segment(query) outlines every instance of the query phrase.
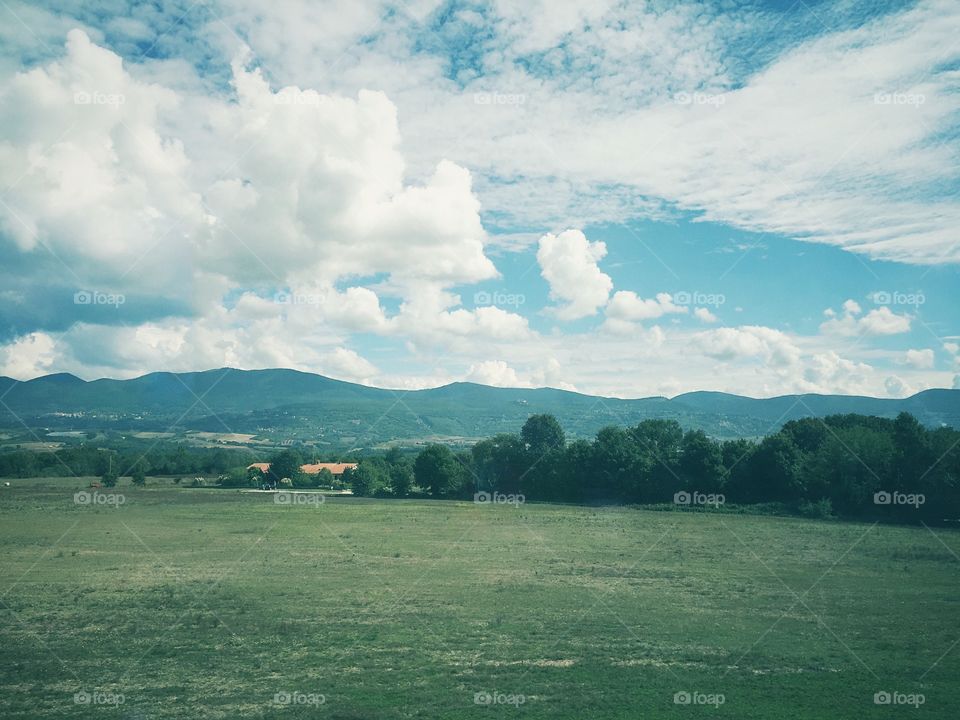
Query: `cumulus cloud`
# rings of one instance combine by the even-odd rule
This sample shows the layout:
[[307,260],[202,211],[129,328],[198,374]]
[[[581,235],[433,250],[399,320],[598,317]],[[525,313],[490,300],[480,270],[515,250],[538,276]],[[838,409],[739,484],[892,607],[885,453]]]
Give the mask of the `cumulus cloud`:
[[730,361],[748,358],[757,358],[772,366],[782,367],[794,364],[798,361],[801,351],[784,332],[761,326],[743,326],[732,328],[720,328],[699,333],[693,336],[693,345],[707,356],[724,361]]
[[933,367],[934,363],[934,353],[932,349],[909,349],[904,354],[902,361],[905,364],[918,369],[929,369]]
[[681,314],[689,312],[687,307],[675,305],[669,293],[658,293],[654,299],[642,299],[635,293],[631,291],[618,291],[612,297],[606,308],[606,317],[618,320],[637,322],[661,317],[666,314]]
[[498,387],[529,387],[529,384],[520,380],[515,369],[509,366],[504,360],[487,360],[470,366],[465,377],[466,381]]
[[887,393],[890,397],[897,398],[902,398],[913,394],[913,389],[899,376],[893,375],[886,378],[884,382],[884,386]]
[[895,314],[889,307],[884,306],[874,309],[863,315],[859,304],[852,300],[847,300],[843,306],[843,314],[838,316],[831,308],[824,312],[828,319],[819,326],[822,333],[849,337],[890,335],[909,332],[912,318],[907,314]]
[[565,303],[556,309],[557,316],[564,320],[573,320],[593,315],[606,302],[613,285],[611,278],[599,269],[597,262],[605,256],[607,251],[604,243],[599,241],[589,242],[582,231],[571,229],[557,235],[547,234],[540,238],[537,254],[537,260],[541,268],[541,275],[549,282],[551,299]]
[[344,379],[356,382],[367,382],[379,373],[377,368],[370,362],[352,350],[343,347],[339,347],[328,353],[324,353],[320,359],[322,373],[340,379]]
[[694,309],[693,314],[697,319],[704,323],[714,323],[718,321],[717,316],[708,309],[706,308],[699,307]]

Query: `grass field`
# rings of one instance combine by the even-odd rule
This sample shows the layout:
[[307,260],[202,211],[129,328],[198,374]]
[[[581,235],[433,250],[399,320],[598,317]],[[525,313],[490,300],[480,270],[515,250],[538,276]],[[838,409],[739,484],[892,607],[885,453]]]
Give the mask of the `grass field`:
[[[75,480],[18,480],[0,492],[0,716],[6,718],[71,717],[164,718],[510,718],[957,718],[960,705],[960,535],[955,531],[768,517],[543,505],[493,506],[448,502],[330,499],[322,504],[277,504],[267,495],[160,485],[99,491],[123,495],[123,505],[75,504],[73,493],[85,485]],[[877,692],[899,693],[893,705],[874,704]]]

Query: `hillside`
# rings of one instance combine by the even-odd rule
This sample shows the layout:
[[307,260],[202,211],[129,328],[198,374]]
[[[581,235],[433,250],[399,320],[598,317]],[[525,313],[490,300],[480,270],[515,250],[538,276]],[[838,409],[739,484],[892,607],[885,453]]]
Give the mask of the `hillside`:
[[655,417],[674,418],[687,428],[700,428],[717,437],[751,437],[767,433],[791,419],[842,413],[857,413],[891,417],[908,410],[927,425],[960,427],[960,390],[931,389],[902,400],[832,395],[796,395],[759,399],[714,392],[690,392],[671,399],[659,397],[626,400],[598,397],[555,389],[500,388],[462,382],[431,389],[408,391],[374,388],[293,370],[233,370],[225,368],[193,373],[153,373],[130,380],[102,379],[88,382],[67,374],[50,375],[23,382],[0,376],[0,423],[5,427],[38,427],[58,430],[197,431],[252,434],[272,438],[320,439],[332,445],[369,445],[396,439],[414,440],[435,437],[477,438],[503,431],[516,431],[531,413],[554,413],[573,436],[591,435],[606,424],[624,425]]

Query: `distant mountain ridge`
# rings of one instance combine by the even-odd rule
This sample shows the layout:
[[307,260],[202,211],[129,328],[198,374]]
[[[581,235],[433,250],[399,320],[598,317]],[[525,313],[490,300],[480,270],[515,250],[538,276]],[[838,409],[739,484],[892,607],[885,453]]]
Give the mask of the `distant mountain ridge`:
[[653,417],[674,418],[687,428],[699,428],[717,437],[751,437],[767,434],[792,418],[854,413],[893,417],[901,411],[911,412],[926,425],[960,427],[960,390],[931,389],[903,399],[807,394],[758,399],[724,393],[703,391],[685,393],[674,398],[654,397],[628,400],[595,396],[551,388],[502,388],[462,382],[424,390],[405,391],[376,388],[288,369],[248,370],[222,369],[185,373],[156,372],[128,380],[99,379],[88,382],[69,374],[54,374],[23,382],[0,376],[0,423],[7,427],[21,425],[67,429],[108,428],[138,430],[168,430],[248,433],[277,438],[323,438],[331,445],[384,442],[388,440],[445,437],[477,438],[504,431],[515,432],[531,413],[554,413],[572,436],[589,436],[605,425],[628,425]]

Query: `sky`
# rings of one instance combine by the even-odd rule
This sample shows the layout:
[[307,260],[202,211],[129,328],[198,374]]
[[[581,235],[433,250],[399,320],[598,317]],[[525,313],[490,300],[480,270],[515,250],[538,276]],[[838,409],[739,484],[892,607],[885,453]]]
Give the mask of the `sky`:
[[617,2],[613,0],[359,1],[159,0],[153,3],[0,1],[0,374],[22,379],[63,371],[88,379],[216,368],[293,368],[375,386],[414,389],[464,380],[500,386],[561,388],[615,397],[642,397],[711,389],[758,397],[810,392],[902,397],[933,387],[960,388],[960,221],[958,142],[960,99],[960,6],[950,0],[919,2]]

